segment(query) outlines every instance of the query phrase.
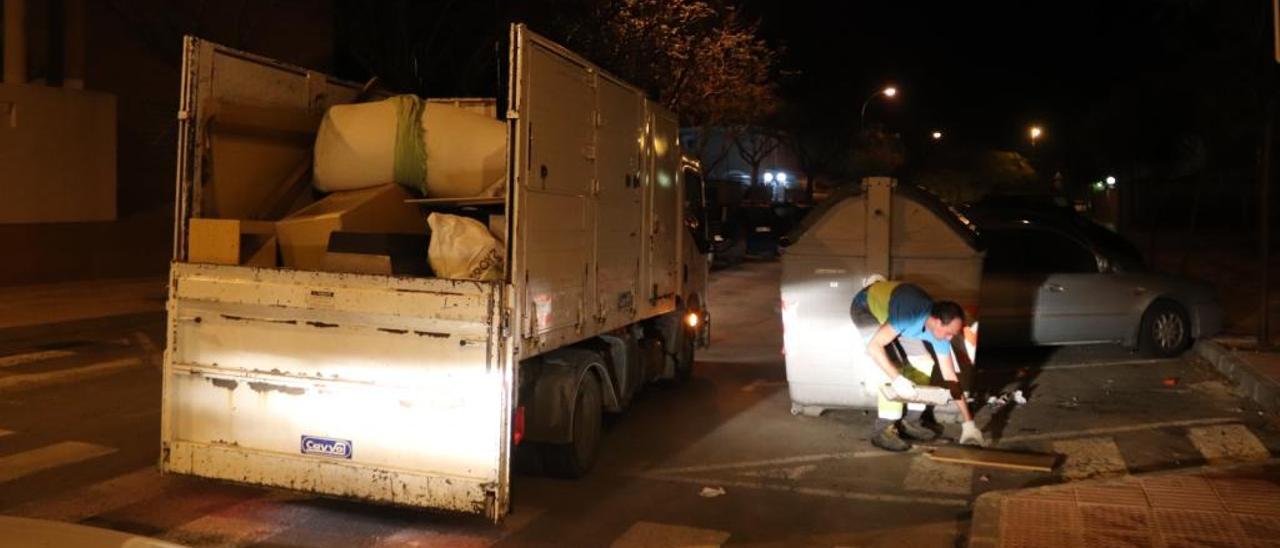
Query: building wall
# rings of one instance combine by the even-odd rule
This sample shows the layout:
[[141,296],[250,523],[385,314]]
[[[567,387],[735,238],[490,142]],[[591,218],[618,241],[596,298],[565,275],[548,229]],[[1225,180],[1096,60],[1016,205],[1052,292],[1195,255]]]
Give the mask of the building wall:
[[[166,273],[172,245],[176,113],[180,81],[181,37],[188,33],[221,43],[321,71],[330,71],[333,54],[333,0],[279,0],[271,2],[206,2],[198,0],[86,0],[85,89],[114,94],[117,106],[117,220],[111,222],[0,224],[0,285],[120,277],[157,276]],[[47,15],[38,15],[52,0],[28,0],[28,40],[48,42]],[[48,46],[31,46],[31,72],[46,72]],[[0,172],[0,185],[6,184]]]

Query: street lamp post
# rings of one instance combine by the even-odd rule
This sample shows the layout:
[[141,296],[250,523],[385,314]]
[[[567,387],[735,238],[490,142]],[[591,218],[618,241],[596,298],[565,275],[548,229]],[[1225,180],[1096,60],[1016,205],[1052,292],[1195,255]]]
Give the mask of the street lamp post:
[[864,102],[860,111],[860,128],[865,128],[865,116],[866,110],[871,101],[877,97],[882,95],[890,99],[896,96],[898,90],[893,86],[886,86],[886,87],[871,94]]

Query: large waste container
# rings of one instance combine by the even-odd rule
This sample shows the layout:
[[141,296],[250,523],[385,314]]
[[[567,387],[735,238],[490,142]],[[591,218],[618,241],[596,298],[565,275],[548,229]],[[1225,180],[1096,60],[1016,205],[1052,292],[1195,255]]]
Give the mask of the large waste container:
[[783,270],[781,288],[785,359],[793,414],[816,415],[829,408],[875,408],[877,391],[885,376],[873,364],[850,317],[851,300],[873,275],[918,284],[935,299],[956,301],[967,311],[967,336],[952,339],[958,365],[971,362],[976,352],[977,311],[983,256],[978,231],[965,217],[924,189],[885,178],[867,178],[858,189],[838,193],[813,210],[789,237],[782,259]]

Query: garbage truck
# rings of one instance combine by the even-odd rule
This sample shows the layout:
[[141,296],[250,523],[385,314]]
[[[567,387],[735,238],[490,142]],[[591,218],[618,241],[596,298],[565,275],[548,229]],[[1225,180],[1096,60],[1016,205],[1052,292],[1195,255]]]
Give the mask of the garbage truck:
[[[574,478],[588,473],[596,459],[605,413],[620,413],[647,382],[689,378],[696,348],[708,340],[707,255],[702,183],[696,163],[682,158],[677,117],[638,89],[520,24],[511,28],[506,107],[499,113],[496,99],[392,97],[382,91],[192,37],[185,38],[178,131],[174,249],[169,284],[159,467],[164,472],[410,507],[476,514],[498,521],[508,512],[514,455],[532,455],[546,474]],[[362,112],[400,112],[372,106],[380,100],[409,106],[414,117],[352,119]],[[442,268],[461,254],[485,255],[481,269],[444,275]],[[481,231],[477,240],[462,239],[434,219]],[[497,243],[491,255],[465,248],[470,241]],[[426,183],[415,190],[399,183],[403,171]],[[360,189],[333,187],[383,179],[398,181]]]
[[[786,371],[793,415],[817,416],[829,409],[875,409],[880,386],[889,380],[871,360],[864,341],[852,322],[850,311],[853,297],[875,278],[915,283],[934,299],[955,301],[966,311],[967,323],[962,336],[951,339],[954,361],[964,385],[976,355],[978,338],[978,300],[985,254],[978,229],[968,219],[926,189],[886,177],[868,177],[857,186],[837,192],[820,204],[787,236],[780,289]],[[890,355],[901,367],[907,359],[933,360],[921,342],[899,340]],[[942,422],[959,415],[954,406],[941,406],[933,411]],[[934,382],[942,383],[936,367]]]

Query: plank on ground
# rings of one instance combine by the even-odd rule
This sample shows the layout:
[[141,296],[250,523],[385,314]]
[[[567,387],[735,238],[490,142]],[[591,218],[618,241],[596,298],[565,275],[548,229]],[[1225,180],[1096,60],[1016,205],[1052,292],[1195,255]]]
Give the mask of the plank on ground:
[[971,465],[982,467],[999,468],[1046,472],[1051,472],[1059,457],[1053,454],[1035,453],[1009,451],[971,447],[939,447],[927,452],[930,459],[937,461]]

